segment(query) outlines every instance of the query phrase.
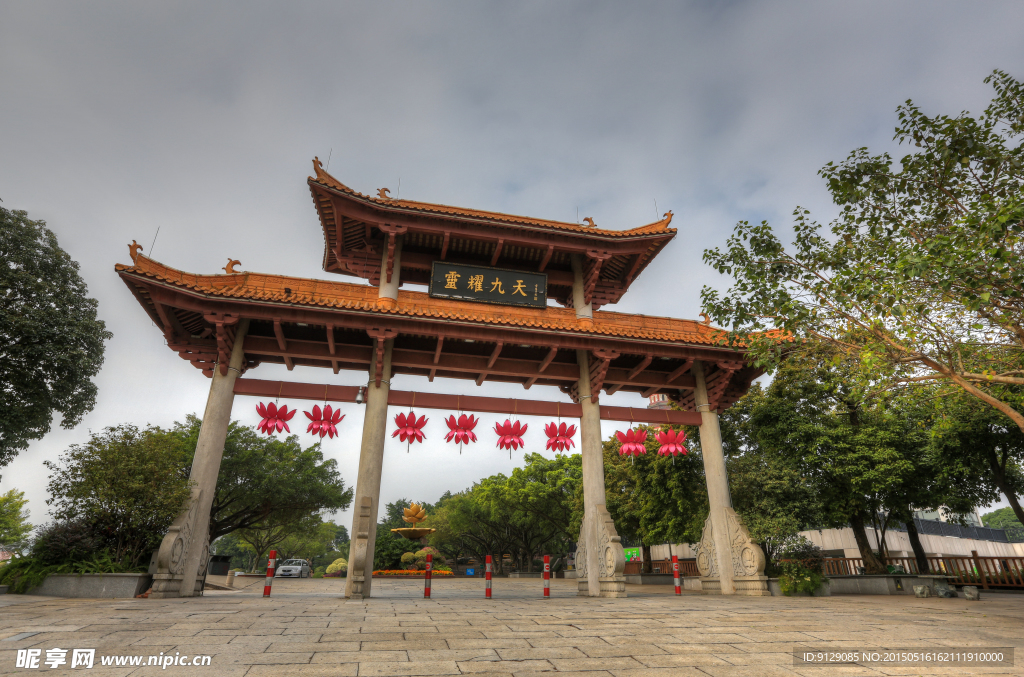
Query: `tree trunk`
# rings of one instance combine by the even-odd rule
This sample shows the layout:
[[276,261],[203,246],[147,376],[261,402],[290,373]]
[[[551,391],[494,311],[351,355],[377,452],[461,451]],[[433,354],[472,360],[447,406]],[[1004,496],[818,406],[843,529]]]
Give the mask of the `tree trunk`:
[[642,561],[642,573],[651,574],[652,572],[651,550],[650,546],[641,544]]
[[1005,451],[1002,465],[999,461],[995,452],[990,449],[987,454],[990,467],[997,485],[1011,507],[1019,522],[1024,525],[1024,511],[1015,492],[1007,480],[1005,469],[1005,464],[1008,459]]
[[862,514],[858,513],[850,518],[850,522],[858,548],[864,563],[865,570],[867,574],[884,574],[888,572],[882,563],[876,556],[871,547],[867,537],[864,518]]
[[913,516],[913,510],[908,508],[910,518],[906,524],[907,528],[908,538],[915,556],[918,568],[918,573],[923,574],[929,574],[929,563],[924,549],[921,543],[918,531]]

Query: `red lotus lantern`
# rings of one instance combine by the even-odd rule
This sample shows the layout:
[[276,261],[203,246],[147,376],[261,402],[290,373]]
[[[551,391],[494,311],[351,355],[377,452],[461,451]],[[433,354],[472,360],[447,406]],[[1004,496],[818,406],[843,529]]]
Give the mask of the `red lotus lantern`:
[[494,431],[498,434],[499,438],[497,446],[503,449],[509,449],[511,458],[511,450],[526,446],[521,436],[526,432],[528,425],[517,421],[513,422],[508,418],[504,423],[496,424]]
[[625,455],[634,456],[646,453],[645,443],[647,436],[646,430],[635,430],[631,428],[625,433],[617,431],[616,435],[621,442],[620,455]]
[[414,411],[410,411],[408,415],[400,412],[395,418],[395,422],[398,427],[394,432],[392,437],[399,437],[401,441],[406,441],[411,444],[412,441],[422,442],[424,438],[422,429],[427,421],[425,415],[421,416],[417,421]]
[[545,433],[549,439],[546,446],[546,450],[563,451],[575,446],[572,439],[576,431],[576,425],[567,426],[565,422],[558,424],[551,422],[544,429]]
[[659,455],[667,456],[670,455],[674,457],[680,453],[686,455],[687,451],[683,444],[686,440],[686,436],[685,432],[681,430],[677,431],[671,430],[657,432],[655,436],[660,445],[658,452]]
[[336,426],[345,416],[341,414],[340,409],[333,411],[331,405],[326,405],[322,411],[318,405],[314,405],[312,412],[303,412],[311,422],[306,431],[323,438],[325,436],[332,438],[338,434]]
[[469,415],[461,414],[457,420],[452,414],[445,421],[449,429],[449,433],[445,436],[445,441],[450,442],[454,441],[460,445],[460,454],[462,443],[477,442],[477,437],[473,431],[479,420],[474,415]]
[[296,409],[289,411],[286,405],[279,408],[275,403],[270,403],[265,406],[262,402],[257,404],[256,408],[257,412],[261,417],[261,421],[257,426],[258,430],[268,435],[284,430],[290,433],[290,429],[287,423],[297,413]]

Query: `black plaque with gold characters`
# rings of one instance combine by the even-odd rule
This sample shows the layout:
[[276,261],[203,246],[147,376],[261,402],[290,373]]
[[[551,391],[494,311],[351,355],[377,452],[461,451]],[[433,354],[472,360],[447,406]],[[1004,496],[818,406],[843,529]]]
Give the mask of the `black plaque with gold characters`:
[[430,296],[435,297],[495,304],[546,307],[547,274],[449,263],[434,260],[429,291]]

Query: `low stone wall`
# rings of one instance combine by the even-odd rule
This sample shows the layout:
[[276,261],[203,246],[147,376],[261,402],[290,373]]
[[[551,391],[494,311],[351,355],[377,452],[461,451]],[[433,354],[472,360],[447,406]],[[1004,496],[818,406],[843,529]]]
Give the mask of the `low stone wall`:
[[[674,585],[674,578],[672,574],[626,574],[625,578],[626,584],[637,585]],[[682,576],[680,579],[682,589],[686,590],[699,592],[702,590],[700,577],[688,577]]]
[[941,576],[889,575],[851,575],[849,576],[828,576],[831,583],[831,594],[835,595],[848,594],[889,595],[914,595],[914,585],[925,585],[932,589],[934,595],[934,583],[936,579],[945,579]]
[[26,594],[35,595],[74,598],[133,598],[149,589],[152,583],[152,575],[140,573],[110,573],[108,574],[57,574],[49,575],[40,586],[28,590]]
[[508,574],[508,578],[542,578],[542,572],[512,572]]

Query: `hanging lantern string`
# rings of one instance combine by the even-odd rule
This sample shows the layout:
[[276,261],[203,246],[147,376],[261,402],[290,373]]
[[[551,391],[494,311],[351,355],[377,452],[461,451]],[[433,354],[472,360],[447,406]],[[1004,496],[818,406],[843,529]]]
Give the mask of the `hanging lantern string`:
[[[461,406],[461,397],[460,393],[457,397],[457,412],[461,418],[462,413]],[[462,437],[460,437],[459,447],[459,454],[461,455],[463,443],[462,441]]]
[[278,396],[275,399],[275,404],[279,403],[279,399],[283,391],[283,380],[280,384]]

